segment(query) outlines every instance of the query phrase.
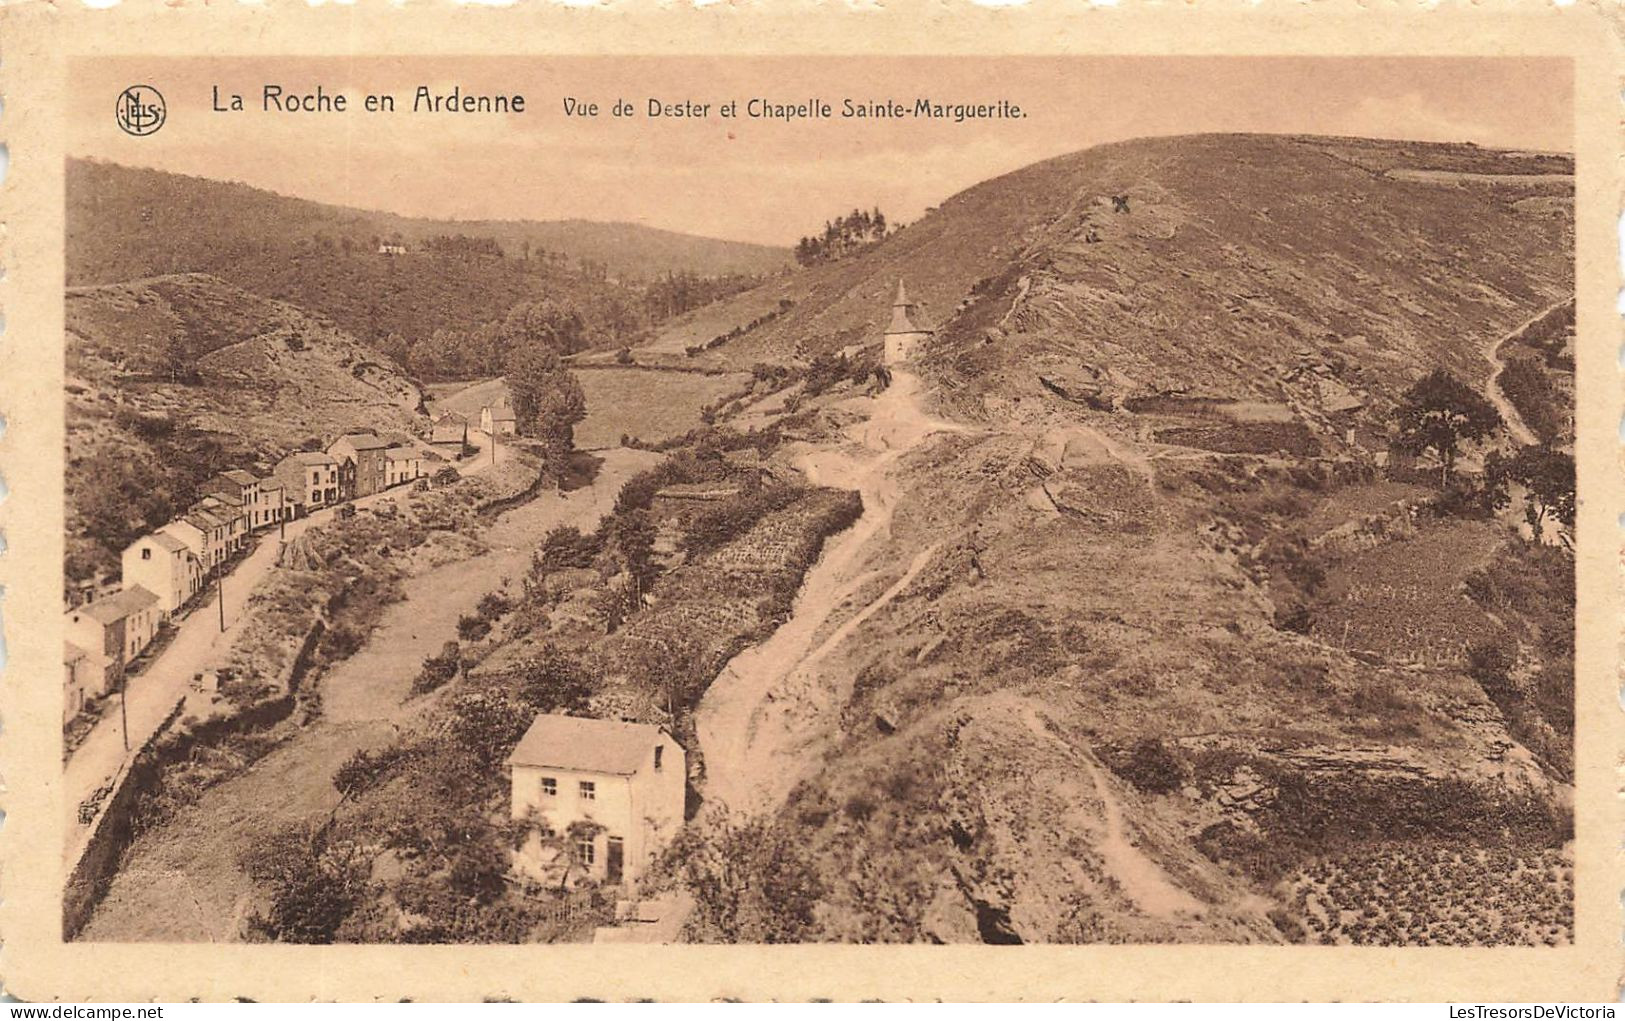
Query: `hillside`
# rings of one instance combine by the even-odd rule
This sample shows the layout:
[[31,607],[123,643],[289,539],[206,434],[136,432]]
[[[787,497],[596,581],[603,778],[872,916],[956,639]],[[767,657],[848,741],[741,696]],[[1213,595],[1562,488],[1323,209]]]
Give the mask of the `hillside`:
[[[815,575],[771,656],[730,664],[698,709],[704,796],[765,815],[817,891],[815,937],[848,941],[1256,941],[1539,943],[1571,940],[1564,803],[1572,745],[1573,556],[1519,539],[1513,524],[1453,503],[1432,476],[1381,467],[1391,407],[1411,381],[1438,366],[1485,390],[1499,341],[1572,294],[1571,187],[1564,158],[1359,140],[1213,136],[1125,142],[1050,161],[974,187],[864,254],[807,271],[691,315],[637,356],[741,367],[877,346],[900,277],[939,333],[879,396],[840,379],[778,399],[799,439],[784,454],[817,482],[861,489],[867,513]],[[1391,876],[1405,912],[1360,914],[1375,875]],[[763,323],[695,357],[684,348],[765,316]],[[772,401],[760,397],[718,423],[759,424]],[[1465,896],[1502,913],[1452,914]]]
[[[410,430],[417,420],[421,394],[394,363],[325,320],[280,302],[260,298],[207,275],[182,275],[68,291],[66,301],[68,574],[77,578],[113,564],[116,551],[141,531],[166,521],[196,498],[196,486],[214,472],[231,467],[263,470],[306,441],[353,429]],[[196,377],[184,378],[185,368],[196,368]]]
[[[1111,144],[1031,166],[956,194],[910,227],[852,258],[815,267],[681,317],[664,327],[648,350],[671,356],[767,316],[767,321],[699,358],[744,367],[877,342],[899,277],[977,392],[1039,393],[1036,375],[1048,369],[1125,398],[1171,392],[1274,400],[1284,396],[1279,375],[1302,358],[1347,360],[1356,383],[1384,390],[1437,363],[1473,380],[1488,375],[1483,345],[1571,291],[1572,167],[1567,157],[1500,153],[1474,147],[1324,138],[1201,136]],[[1128,212],[1113,212],[1112,195],[1128,198]]]
[[[515,303],[544,296],[578,306],[597,345],[611,346],[629,339],[648,324],[640,281],[674,272],[709,276],[774,272],[788,263],[787,251],[694,237],[629,224],[436,221],[325,205],[236,184],[86,160],[69,160],[66,171],[67,280],[70,286],[109,283],[177,273],[207,272],[246,290],[326,314],[359,338],[377,344],[393,333],[410,342],[440,329],[466,330],[500,317]],[[426,247],[433,238],[460,237],[465,243],[454,249]],[[406,246],[403,254],[380,254],[384,241]]]

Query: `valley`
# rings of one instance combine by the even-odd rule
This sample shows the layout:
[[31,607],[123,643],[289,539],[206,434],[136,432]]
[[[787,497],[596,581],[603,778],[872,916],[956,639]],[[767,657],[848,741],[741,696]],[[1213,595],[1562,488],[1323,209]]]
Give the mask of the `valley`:
[[[387,577],[398,590],[354,623],[355,647],[316,663],[288,718],[200,739],[189,755],[215,772],[187,787],[185,764],[164,763],[136,833],[78,939],[501,943],[678,938],[693,942],[1562,944],[1573,940],[1573,314],[1572,166],[1568,158],[1443,144],[1297,136],[1205,135],[1119,142],[1044,161],[949,197],[918,221],[841,255],[761,279],[611,342],[590,315],[578,326],[593,340],[557,359],[583,397],[564,471],[543,433],[484,438],[511,459],[494,471],[319,530],[322,578]],[[115,448],[157,466],[182,442],[150,421],[271,461],[313,435],[386,419],[406,431],[519,403],[512,376],[420,380],[334,319],[194,271],[70,291],[70,525],[82,516]],[[536,718],[553,715],[653,728],[686,756],[681,826],[623,880],[592,827],[554,828],[517,812],[510,755]],[[203,387],[175,379],[166,339],[194,336]],[[1498,906],[1480,918],[1456,909],[1468,894]],[[659,905],[658,924],[639,929],[638,904]]]

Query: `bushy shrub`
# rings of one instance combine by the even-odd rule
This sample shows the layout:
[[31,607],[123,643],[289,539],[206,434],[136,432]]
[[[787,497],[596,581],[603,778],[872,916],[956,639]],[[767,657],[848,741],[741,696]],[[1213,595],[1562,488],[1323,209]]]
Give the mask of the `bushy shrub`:
[[506,613],[511,609],[511,602],[506,596],[499,592],[491,592],[482,597],[477,607],[477,613],[481,620],[492,621]]
[[492,627],[489,621],[483,617],[465,614],[460,616],[457,625],[457,632],[460,639],[471,642],[483,639],[490,633]]
[[1185,766],[1178,756],[1157,737],[1147,737],[1137,741],[1128,754],[1114,768],[1117,773],[1141,791],[1159,794],[1177,790],[1184,782]]
[[740,826],[723,817],[703,839],[693,830],[687,830],[673,850],[674,860],[680,861],[683,880],[695,899],[695,910],[688,924],[691,935],[700,942],[775,943],[804,942],[815,935],[815,910],[825,894],[822,884],[797,835],[758,817]]
[[248,923],[253,933],[277,942],[316,944],[331,943],[348,914],[363,900],[367,890],[367,865],[358,847],[330,840],[321,830],[313,832],[303,826],[287,829],[253,845],[243,863],[246,871],[270,893],[269,911],[252,915]]
[[589,567],[599,552],[600,544],[595,535],[583,535],[576,527],[561,525],[550,530],[544,539],[537,561],[538,565],[546,571]]
[[460,666],[460,647],[456,641],[447,641],[439,654],[425,658],[419,674],[410,687],[413,695],[424,694],[443,686],[455,676]]
[[694,516],[688,524],[683,540],[683,548],[692,555],[713,550],[745,533],[764,515],[785,508],[804,492],[796,487],[781,484],[765,487],[755,493],[742,493]]

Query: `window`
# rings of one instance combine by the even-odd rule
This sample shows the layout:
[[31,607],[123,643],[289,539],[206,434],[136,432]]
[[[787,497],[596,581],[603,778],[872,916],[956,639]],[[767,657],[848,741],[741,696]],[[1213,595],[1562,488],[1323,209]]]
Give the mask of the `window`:
[[543,777],[541,780],[541,790],[543,795],[549,797],[555,797],[557,794],[557,783],[556,778],[550,777]]
[[595,846],[592,838],[579,838],[576,843],[576,848],[579,860],[584,866],[592,866],[595,861]]
[[579,795],[582,800],[595,800],[595,783],[590,781],[579,781]]
[[312,483],[315,485],[319,485],[321,480],[319,471],[313,472],[312,479]]
[[141,551],[141,560],[151,560],[151,549],[144,547]]
[[654,769],[659,770],[662,768],[663,751],[663,746],[657,746],[654,750]]

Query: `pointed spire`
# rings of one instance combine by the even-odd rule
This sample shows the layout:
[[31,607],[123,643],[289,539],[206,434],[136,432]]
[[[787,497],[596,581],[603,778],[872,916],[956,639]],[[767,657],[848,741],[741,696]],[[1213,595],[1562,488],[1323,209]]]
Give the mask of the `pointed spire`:
[[899,278],[896,297],[893,303],[891,321],[885,332],[887,335],[925,333],[930,331],[923,330],[914,324],[910,312],[914,306],[907,296],[903,280]]

